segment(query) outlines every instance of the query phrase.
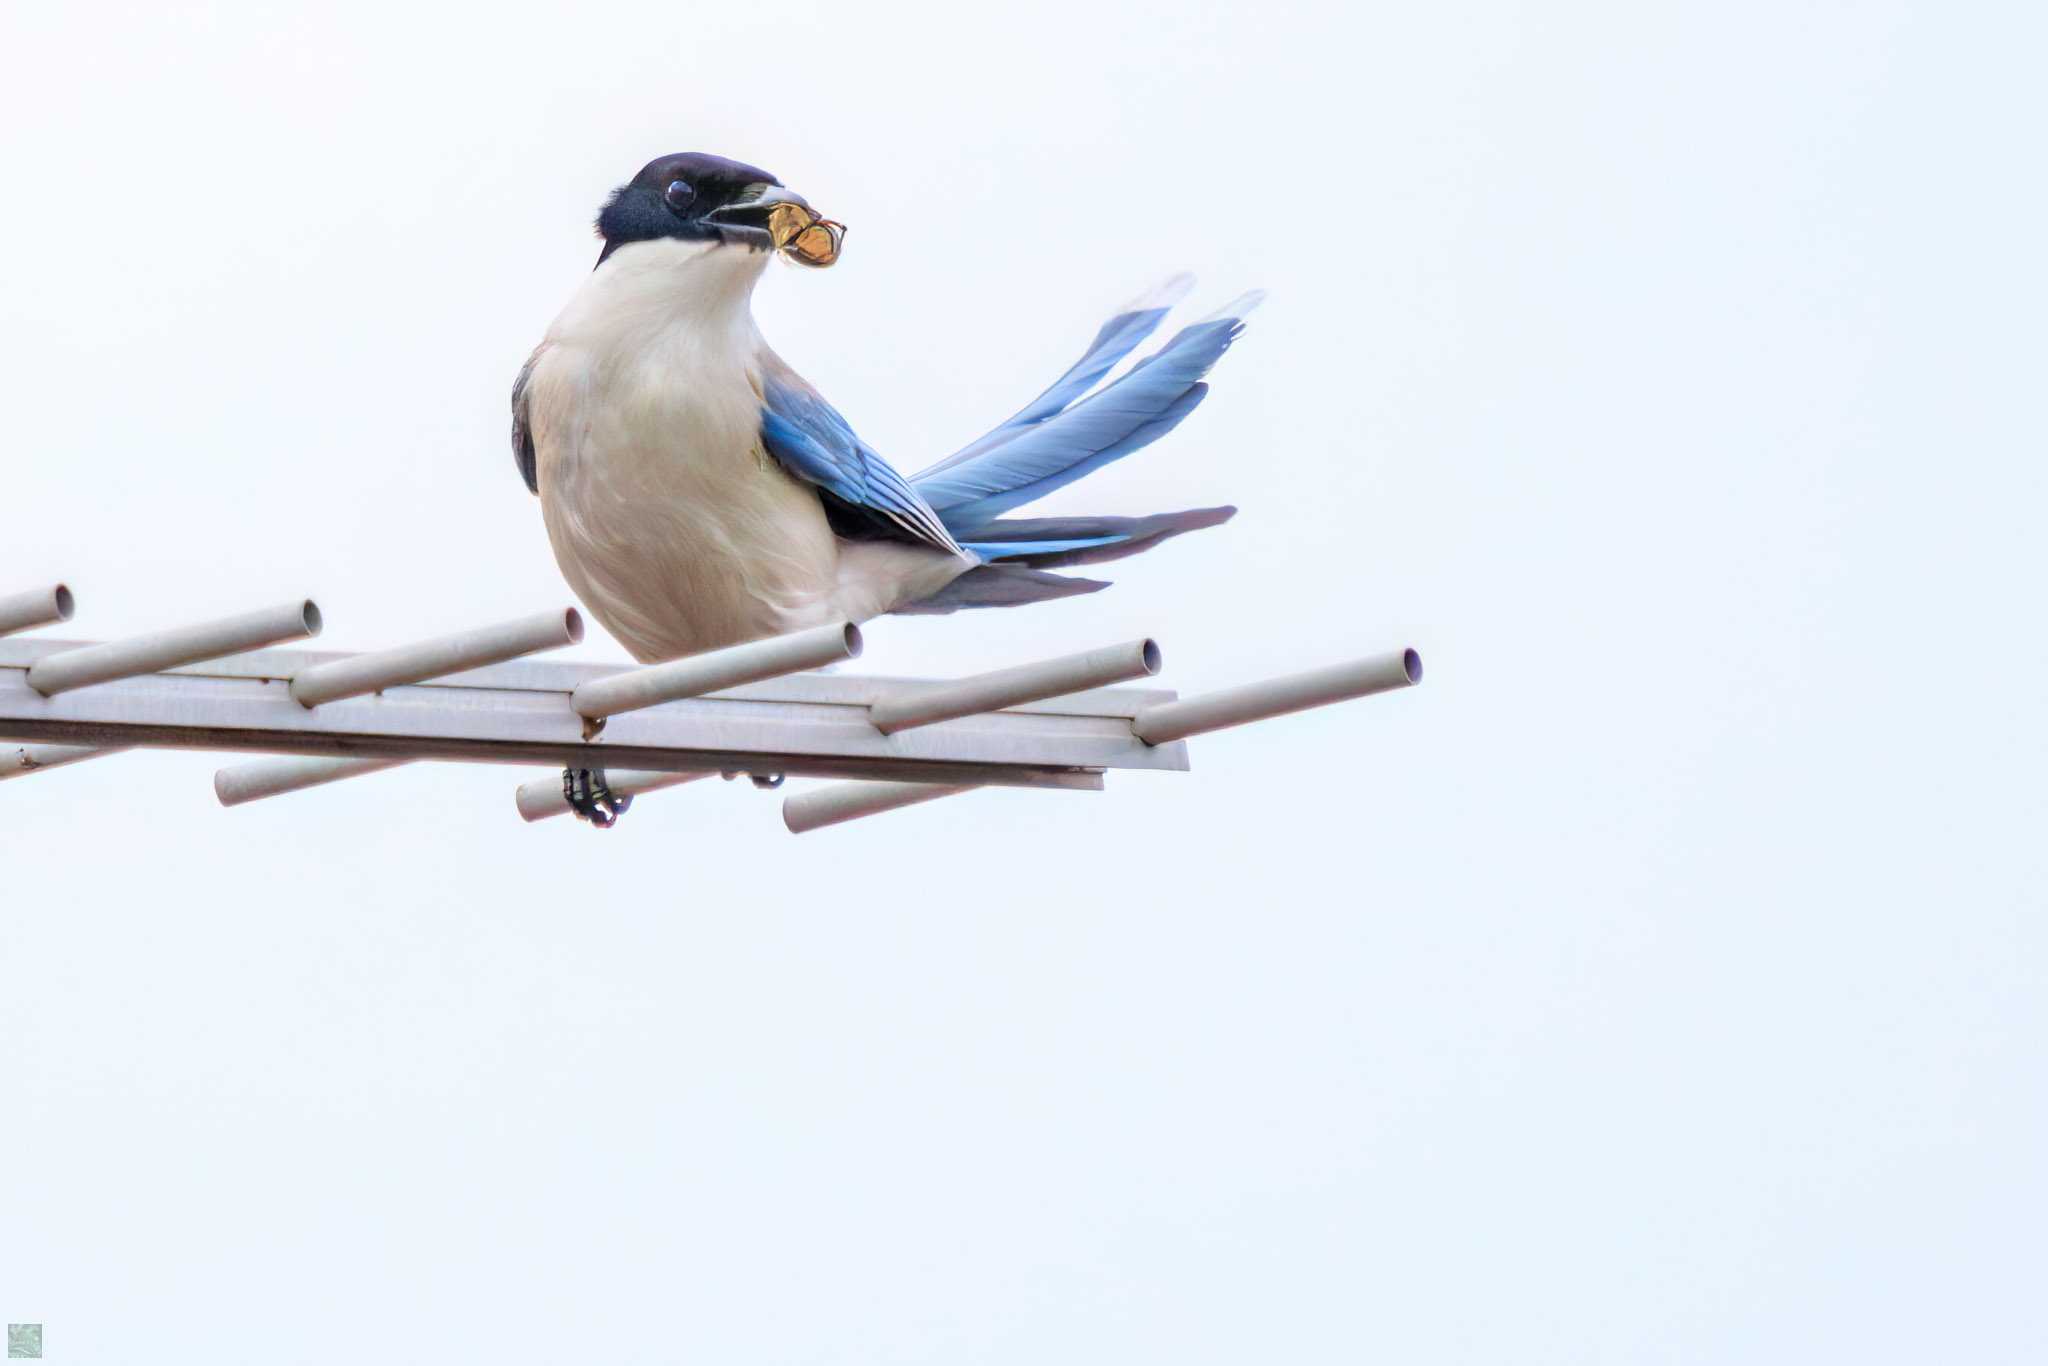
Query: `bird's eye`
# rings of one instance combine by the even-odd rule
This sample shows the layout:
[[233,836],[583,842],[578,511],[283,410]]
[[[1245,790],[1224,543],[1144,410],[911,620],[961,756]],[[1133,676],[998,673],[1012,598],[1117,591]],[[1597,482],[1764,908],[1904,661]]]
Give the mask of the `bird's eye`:
[[669,183],[664,194],[664,198],[670,207],[679,212],[687,209],[694,200],[695,192],[690,184],[682,180],[676,180]]

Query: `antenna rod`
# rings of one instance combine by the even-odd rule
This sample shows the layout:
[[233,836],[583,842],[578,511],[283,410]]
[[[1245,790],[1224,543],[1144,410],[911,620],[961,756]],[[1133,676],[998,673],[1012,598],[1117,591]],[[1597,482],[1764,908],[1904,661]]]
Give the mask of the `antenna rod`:
[[1155,641],[1143,639],[1049,660],[1022,665],[884,697],[870,706],[870,722],[885,734],[1070,694],[1157,674],[1163,661]]
[[571,697],[572,708],[587,720],[600,720],[610,716],[811,669],[859,656],[863,648],[860,629],[848,621],[772,637],[592,680],[576,687]]
[[1132,719],[1132,732],[1145,743],[1155,745],[1324,705],[1415,685],[1422,677],[1422,661],[1415,649],[1400,651],[1144,708]]
[[129,746],[102,747],[54,744],[30,744],[0,748],[0,780],[22,777],[86,760],[124,752]]
[[0,637],[15,632],[71,619],[75,605],[72,592],[63,584],[57,584],[7,596],[0,596]]
[[305,789],[406,764],[410,760],[390,758],[352,758],[298,757],[263,761],[216,770],[214,790],[221,805],[227,807]]
[[216,659],[286,641],[318,635],[322,625],[318,607],[309,599],[215,621],[64,651],[37,659],[27,670],[27,686],[45,697],[97,684]]
[[[520,785],[515,792],[515,803],[521,817],[529,823],[567,814],[572,810],[564,796],[562,776],[556,775],[550,778],[533,780]],[[606,769],[605,774],[606,785],[615,796],[631,797],[713,776],[710,772],[677,772],[629,769]]]
[[301,669],[290,681],[292,698],[307,708],[501,662],[579,642],[585,633],[580,613],[572,607],[377,652],[354,655]]

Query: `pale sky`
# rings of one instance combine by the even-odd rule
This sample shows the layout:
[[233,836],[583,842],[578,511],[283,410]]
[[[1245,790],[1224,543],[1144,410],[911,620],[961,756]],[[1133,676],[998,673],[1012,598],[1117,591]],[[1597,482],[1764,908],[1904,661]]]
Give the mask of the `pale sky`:
[[[0,16],[9,506],[0,591],[68,580],[90,640],[313,595],[335,649],[385,646],[569,601],[505,441],[511,377],[596,256],[589,222],[605,193],[658,153],[704,149],[763,164],[851,229],[838,269],[770,272],[756,303],[768,339],[901,467],[918,469],[1005,417],[1063,367],[1116,302],[1176,268],[1200,273],[1197,312],[1255,285],[1271,291],[1200,413],[1160,445],[1061,494],[1050,510],[1135,513],[1232,500],[1238,521],[1115,567],[1111,592],[1021,611],[874,623],[863,670],[947,676],[1152,634],[1183,692],[1413,644],[1430,666],[1422,688],[1192,742],[1193,773],[1115,776],[1105,794],[979,793],[795,839],[765,793],[713,782],[645,798],[613,833],[514,818],[515,769],[423,767],[222,811],[203,754],[129,754],[0,788],[0,1319],[44,1323],[52,1362],[2026,1362],[2048,1354],[2043,789],[2041,246],[2042,19],[2021,5],[1368,5],[689,5],[33,6]],[[623,660],[599,632],[571,656]]]

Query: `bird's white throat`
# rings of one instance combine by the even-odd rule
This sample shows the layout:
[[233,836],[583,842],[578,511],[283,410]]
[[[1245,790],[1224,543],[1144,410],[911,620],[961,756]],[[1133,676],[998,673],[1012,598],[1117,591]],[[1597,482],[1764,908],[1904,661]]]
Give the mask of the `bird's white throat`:
[[730,244],[663,239],[624,244],[599,265],[555,324],[554,335],[561,340],[599,340],[611,345],[642,343],[680,326],[750,353],[758,339],[749,306],[753,289],[772,257],[770,253]]

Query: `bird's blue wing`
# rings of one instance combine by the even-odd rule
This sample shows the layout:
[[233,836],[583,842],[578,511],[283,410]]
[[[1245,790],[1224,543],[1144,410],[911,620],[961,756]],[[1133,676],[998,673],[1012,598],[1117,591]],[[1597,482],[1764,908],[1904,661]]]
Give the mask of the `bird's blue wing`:
[[962,549],[927,502],[911,487],[910,482],[856,435],[842,416],[786,364],[771,355],[764,359],[762,429],[763,446],[791,475],[812,485],[896,537],[958,554]]

